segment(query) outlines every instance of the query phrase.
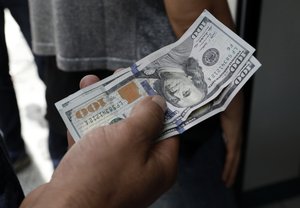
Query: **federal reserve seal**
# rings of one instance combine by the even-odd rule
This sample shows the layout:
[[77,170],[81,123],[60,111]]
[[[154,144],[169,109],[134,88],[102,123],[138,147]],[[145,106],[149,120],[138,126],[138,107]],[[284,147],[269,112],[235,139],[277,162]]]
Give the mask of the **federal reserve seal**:
[[219,55],[220,57],[219,51],[215,48],[212,48],[208,49],[208,50],[204,52],[202,59],[203,64],[207,66],[212,66],[217,63],[218,59],[219,61]]

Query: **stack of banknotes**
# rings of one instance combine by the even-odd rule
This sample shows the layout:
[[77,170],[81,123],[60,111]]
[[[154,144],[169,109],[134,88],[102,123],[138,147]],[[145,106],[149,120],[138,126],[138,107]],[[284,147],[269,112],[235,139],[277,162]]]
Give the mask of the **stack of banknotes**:
[[178,41],[162,48],[135,63],[134,65],[77,92],[63,99],[55,104],[60,114],[72,136],[77,141],[94,128],[115,123],[126,118],[135,104],[145,96],[159,94],[166,99],[168,108],[165,117],[165,126],[160,139],[164,139],[174,135],[180,134],[208,118],[224,110],[242,87],[257,70],[261,65],[253,55],[255,49],[220,22],[208,11],[204,11],[199,17]]

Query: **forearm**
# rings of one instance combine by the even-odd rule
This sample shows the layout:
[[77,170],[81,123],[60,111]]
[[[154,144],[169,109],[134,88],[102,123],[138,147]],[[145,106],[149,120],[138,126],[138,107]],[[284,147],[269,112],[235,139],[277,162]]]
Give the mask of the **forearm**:
[[[72,148],[63,159],[58,168],[54,172],[51,179],[48,183],[42,185],[27,195],[22,204],[21,208],[24,208],[31,207],[29,208],[40,207],[48,208],[52,207],[61,208],[70,207],[74,208],[87,207],[103,207],[98,205],[110,204],[105,201],[105,195],[101,193],[105,193],[105,187],[106,183],[102,183],[104,186],[97,186],[94,175],[89,177],[87,176],[87,172],[79,172],[74,169],[74,162],[79,166],[82,164],[78,163],[78,159],[75,161],[66,161],[66,159],[70,159],[69,153],[72,152]],[[102,180],[101,174],[98,172],[94,174],[100,175],[98,180]]]
[[80,193],[78,193],[74,195],[79,197],[75,200],[72,193],[74,190],[70,189],[66,190],[59,187],[49,182],[39,187],[30,193],[24,200],[21,206],[21,208],[25,208],[30,207],[30,208],[39,207],[45,207],[43,208],[52,207],[60,208],[70,207],[74,208],[78,207],[85,207],[85,200],[78,200],[82,197]]
[[240,139],[242,136],[243,128],[243,124],[244,98],[243,93],[241,90],[235,97],[224,112],[222,113],[221,114],[221,123],[225,139],[228,138]]
[[202,12],[204,9],[208,9],[209,5],[208,3],[204,3],[202,2],[207,2],[209,1],[189,0],[164,0],[164,2],[167,14],[172,27],[174,32],[178,38],[184,33],[197,18]]
[[174,32],[178,38],[182,35],[199,16],[203,11],[205,9],[209,10],[214,16],[226,25],[231,29],[234,30],[234,23],[232,18],[230,12],[227,0],[164,0],[166,11],[170,22]]

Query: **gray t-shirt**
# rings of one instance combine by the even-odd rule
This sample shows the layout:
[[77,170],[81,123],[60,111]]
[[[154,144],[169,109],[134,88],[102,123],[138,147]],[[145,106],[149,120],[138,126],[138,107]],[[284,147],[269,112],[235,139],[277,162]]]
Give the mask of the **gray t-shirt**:
[[96,69],[114,69],[122,67],[127,67],[154,51],[164,46],[174,42],[176,38],[173,32],[165,11],[163,0],[60,0],[49,0],[45,1],[37,0],[29,0],[30,4],[33,44],[34,52],[40,55],[56,55],[58,67],[65,71],[80,71]]

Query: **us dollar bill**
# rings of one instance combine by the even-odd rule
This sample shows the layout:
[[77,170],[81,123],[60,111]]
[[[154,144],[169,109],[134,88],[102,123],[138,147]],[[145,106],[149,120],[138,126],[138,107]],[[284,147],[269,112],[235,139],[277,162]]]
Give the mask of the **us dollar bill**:
[[[130,68],[126,68],[100,81],[82,89],[55,103],[55,105],[63,120],[68,129],[73,137],[76,141],[82,137],[85,133],[96,126],[93,121],[93,117],[96,112],[104,107],[103,97],[109,92],[106,88],[107,85],[114,80],[130,71]],[[110,106],[110,103],[106,104]],[[109,122],[112,123],[112,121]]]
[[254,51],[252,47],[212,16],[208,11],[204,11],[200,16],[180,39],[174,43],[159,50],[142,59],[132,66],[124,70],[121,74],[113,76],[105,80],[95,84],[85,89],[81,90],[57,103],[56,106],[69,130],[76,141],[89,131],[96,127],[110,124],[126,118],[134,105],[145,96],[158,94],[162,96],[166,99],[168,108],[165,118],[165,123],[170,127],[183,125],[192,113],[211,102],[232,82],[252,55]]
[[93,87],[97,87],[97,90],[90,90],[89,93],[85,94],[81,97],[79,92],[76,97],[73,97],[73,101],[69,103],[68,98],[57,103],[56,106],[59,110],[59,112],[75,141],[79,140],[84,135],[91,130],[97,127],[112,124],[124,119],[128,116],[132,108],[139,100],[148,95],[142,86],[143,83],[141,83],[137,80],[133,80],[125,83],[119,83],[115,85],[105,85],[98,83]]
[[59,112],[70,105],[74,104],[75,103],[79,100],[84,100],[86,96],[91,94],[95,92],[98,93],[104,92],[107,89],[104,87],[117,78],[125,74],[129,71],[130,71],[130,68],[128,68],[119,71],[108,77],[98,82],[88,86],[78,91],[59,101],[54,104]]
[[160,140],[168,138],[175,135],[181,134],[192,127],[213,116],[225,110],[229,104],[235,96],[245,84],[260,67],[261,65],[259,61],[254,57],[252,56],[248,62],[244,66],[237,76],[235,76],[234,80],[211,102],[192,112],[186,120],[182,123],[180,125],[172,124],[165,125],[163,132],[160,138]]
[[136,79],[144,83],[143,86],[149,95],[156,93],[162,96],[166,99],[168,107],[168,112],[166,116],[166,124],[175,120],[178,125],[186,119],[190,113],[214,99],[231,81],[253,54],[254,49],[248,44],[211,15],[208,11],[204,11],[196,21],[179,40],[170,46],[168,46],[144,58],[131,67],[132,71],[125,76],[123,76],[111,83],[113,85],[121,82],[125,83]]

